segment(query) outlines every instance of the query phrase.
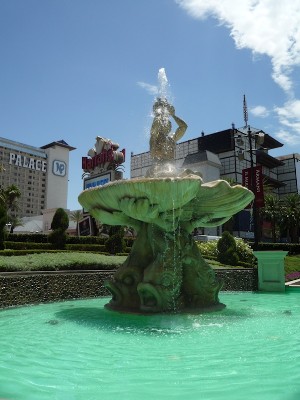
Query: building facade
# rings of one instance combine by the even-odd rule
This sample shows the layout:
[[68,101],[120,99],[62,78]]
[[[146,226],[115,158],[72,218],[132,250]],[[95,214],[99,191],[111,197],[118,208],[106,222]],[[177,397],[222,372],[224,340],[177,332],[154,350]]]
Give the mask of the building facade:
[[21,197],[18,202],[19,206],[18,217],[27,217],[41,215],[46,209],[67,208],[69,152],[75,149],[62,140],[53,142],[41,147],[37,147],[17,142],[4,138],[0,138],[0,163],[1,167],[0,176],[0,186],[6,188],[11,185],[15,185],[21,190]]
[[300,194],[300,154],[296,153],[287,155],[277,157],[281,162],[282,160],[282,165],[278,167],[277,171],[279,180],[286,184],[279,189],[279,196],[281,197],[287,194],[295,193]]
[[[287,194],[300,192],[300,154],[295,154],[277,157],[273,157],[270,153],[273,149],[279,148],[284,145],[270,135],[258,129],[249,126],[237,129],[233,126],[229,129],[209,134],[202,133],[200,137],[180,143],[176,145],[175,163],[178,169],[189,169],[202,174],[203,181],[206,182],[217,179],[225,179],[239,184],[243,184],[243,171],[259,165],[262,175],[263,184],[269,186],[273,192],[281,197]],[[144,177],[152,162],[149,152],[131,155],[131,178]],[[236,218],[234,232],[237,236],[253,238],[253,226],[251,229],[251,210],[239,213]],[[204,233],[216,234],[214,231]],[[217,229],[217,235],[221,231]]]

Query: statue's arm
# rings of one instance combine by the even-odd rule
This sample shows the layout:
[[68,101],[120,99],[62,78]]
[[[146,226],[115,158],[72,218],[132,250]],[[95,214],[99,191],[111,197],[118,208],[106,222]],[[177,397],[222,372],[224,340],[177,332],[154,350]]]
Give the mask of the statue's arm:
[[177,123],[178,127],[175,132],[173,136],[174,141],[176,142],[181,139],[186,131],[187,127],[187,124],[180,118],[175,115],[175,109],[171,104],[169,107],[169,112],[175,121]]
[[187,129],[187,124],[181,119],[175,115],[173,115],[173,118],[178,125],[178,127],[175,132],[173,138],[175,142],[176,142],[182,138],[185,133]]

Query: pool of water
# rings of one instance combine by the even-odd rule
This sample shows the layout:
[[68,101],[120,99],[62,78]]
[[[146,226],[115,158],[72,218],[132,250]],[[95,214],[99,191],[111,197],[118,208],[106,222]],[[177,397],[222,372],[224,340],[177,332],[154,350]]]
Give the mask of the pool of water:
[[300,293],[273,294],[229,293],[223,292],[219,299],[227,305],[226,309],[214,313],[198,315],[159,315],[149,316],[120,314],[102,308],[108,299],[79,300],[0,310],[0,398],[19,400],[166,400],[170,399],[207,400],[300,400]]

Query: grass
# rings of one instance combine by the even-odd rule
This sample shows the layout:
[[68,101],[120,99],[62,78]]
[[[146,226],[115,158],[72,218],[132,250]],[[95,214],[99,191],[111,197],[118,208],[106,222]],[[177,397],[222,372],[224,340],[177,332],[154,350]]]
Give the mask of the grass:
[[[49,253],[29,254],[22,256],[12,256],[8,257],[4,256],[0,256],[0,272],[25,271],[47,271],[70,270],[79,270],[88,269],[101,270],[115,269],[125,261],[126,256],[110,256],[88,252],[63,252],[59,253]],[[300,271],[300,255],[288,256],[285,259],[285,274],[290,275]],[[224,265],[215,260],[206,260],[213,268],[240,268],[240,266],[234,267],[228,265]]]
[[63,252],[61,253],[50,253],[30,254],[22,256],[12,256],[10,257],[0,256],[0,272],[27,271],[56,271],[60,270],[101,269],[106,270],[111,269],[115,269],[125,261],[126,257],[124,256],[108,256],[100,254],[79,252]]
[[300,255],[296,255],[294,256],[287,256],[285,259],[285,270],[286,280],[288,281],[296,279],[300,279]]

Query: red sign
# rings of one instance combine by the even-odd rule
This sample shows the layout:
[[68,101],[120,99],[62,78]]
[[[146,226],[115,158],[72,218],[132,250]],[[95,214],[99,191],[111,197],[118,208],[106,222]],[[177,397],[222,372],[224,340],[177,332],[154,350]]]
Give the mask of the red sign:
[[[252,190],[255,195],[255,203],[258,208],[264,207],[264,200],[263,185],[262,170],[262,166],[256,166],[256,167],[244,169],[242,171],[242,184],[249,189]],[[252,184],[252,177],[254,174],[254,184]]]
[[125,160],[125,148],[121,151],[116,151],[111,148],[111,149],[107,150],[105,149],[100,152],[102,153],[97,154],[91,158],[86,157],[82,157],[82,169],[85,170],[92,170],[97,167],[104,167],[105,165],[109,165],[113,164],[117,165],[122,164]]

